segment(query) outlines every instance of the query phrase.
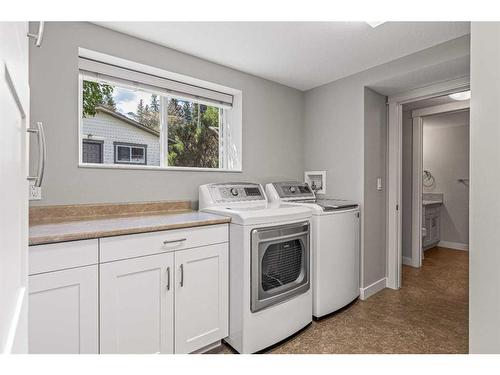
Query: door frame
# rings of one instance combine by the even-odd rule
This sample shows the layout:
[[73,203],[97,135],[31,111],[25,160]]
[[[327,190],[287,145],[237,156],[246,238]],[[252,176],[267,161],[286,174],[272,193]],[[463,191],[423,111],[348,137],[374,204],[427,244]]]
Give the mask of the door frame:
[[423,121],[425,117],[433,115],[466,111],[470,109],[470,100],[465,100],[417,109],[412,111],[413,127],[412,176],[412,221],[411,225],[412,229],[412,256],[411,265],[416,268],[421,267],[423,258],[422,239],[422,222],[423,210],[422,206],[423,200],[422,196],[423,192],[422,182],[423,166]]
[[468,76],[456,79],[438,83],[399,94],[388,97],[388,140],[387,151],[388,155],[387,168],[387,275],[387,287],[394,289],[399,289],[401,285],[402,259],[402,220],[401,209],[402,183],[401,179],[402,173],[402,106],[413,101],[428,99],[434,97],[445,95],[470,89],[470,77]]

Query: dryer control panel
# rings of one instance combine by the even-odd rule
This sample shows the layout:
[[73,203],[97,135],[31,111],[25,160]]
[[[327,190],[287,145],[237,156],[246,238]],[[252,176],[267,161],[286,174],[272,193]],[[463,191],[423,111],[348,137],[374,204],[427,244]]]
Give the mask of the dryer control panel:
[[259,201],[266,202],[267,200],[263,190],[260,184],[250,183],[222,183],[218,184],[213,184],[205,185],[208,189],[208,190],[212,204],[218,204],[236,202]]

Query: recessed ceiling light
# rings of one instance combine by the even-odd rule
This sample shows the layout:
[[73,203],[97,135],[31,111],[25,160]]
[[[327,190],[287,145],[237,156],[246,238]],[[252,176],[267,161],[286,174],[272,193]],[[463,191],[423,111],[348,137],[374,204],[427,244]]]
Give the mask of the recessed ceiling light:
[[460,101],[469,100],[471,97],[471,91],[469,90],[467,91],[450,94],[449,97],[454,100]]
[[386,21],[366,21],[366,23],[370,25],[372,28],[376,28],[378,26],[383,25],[381,24],[388,22]]

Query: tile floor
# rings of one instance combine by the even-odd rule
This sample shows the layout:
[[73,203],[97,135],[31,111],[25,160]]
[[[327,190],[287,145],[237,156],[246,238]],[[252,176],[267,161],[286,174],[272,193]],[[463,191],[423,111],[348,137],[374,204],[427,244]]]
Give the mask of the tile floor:
[[[364,301],[358,300],[343,310],[313,323],[291,338],[264,352],[267,353],[302,353],[306,354],[319,353],[468,353],[468,252],[435,247],[426,251],[422,269],[417,269],[407,266],[403,266],[403,286],[399,291],[386,289]],[[224,344],[210,353],[234,353],[230,347]]]

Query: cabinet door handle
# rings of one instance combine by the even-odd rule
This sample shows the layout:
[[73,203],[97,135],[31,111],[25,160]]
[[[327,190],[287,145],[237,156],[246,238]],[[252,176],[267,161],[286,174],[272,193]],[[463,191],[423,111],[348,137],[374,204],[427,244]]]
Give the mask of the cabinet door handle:
[[171,240],[167,240],[163,241],[163,244],[168,244],[182,242],[187,240],[187,238],[179,238],[181,239]]
[[180,286],[183,287],[184,285],[184,267],[182,263],[180,266]]
[[38,158],[37,175],[33,177],[29,176],[27,180],[33,180],[36,187],[41,187],[42,182],[43,180],[44,172],[46,157],[46,147],[44,131],[43,124],[40,122],[36,122],[37,127],[36,129],[28,128],[27,131],[28,133],[32,133],[37,135],[38,148],[39,154]]
[[171,290],[170,289],[170,267],[167,267],[166,271],[167,273],[167,291]]
[[40,47],[42,43],[44,30],[44,21],[40,21],[39,23],[38,34],[28,33],[27,36],[28,37],[35,40],[35,45],[36,47]]

